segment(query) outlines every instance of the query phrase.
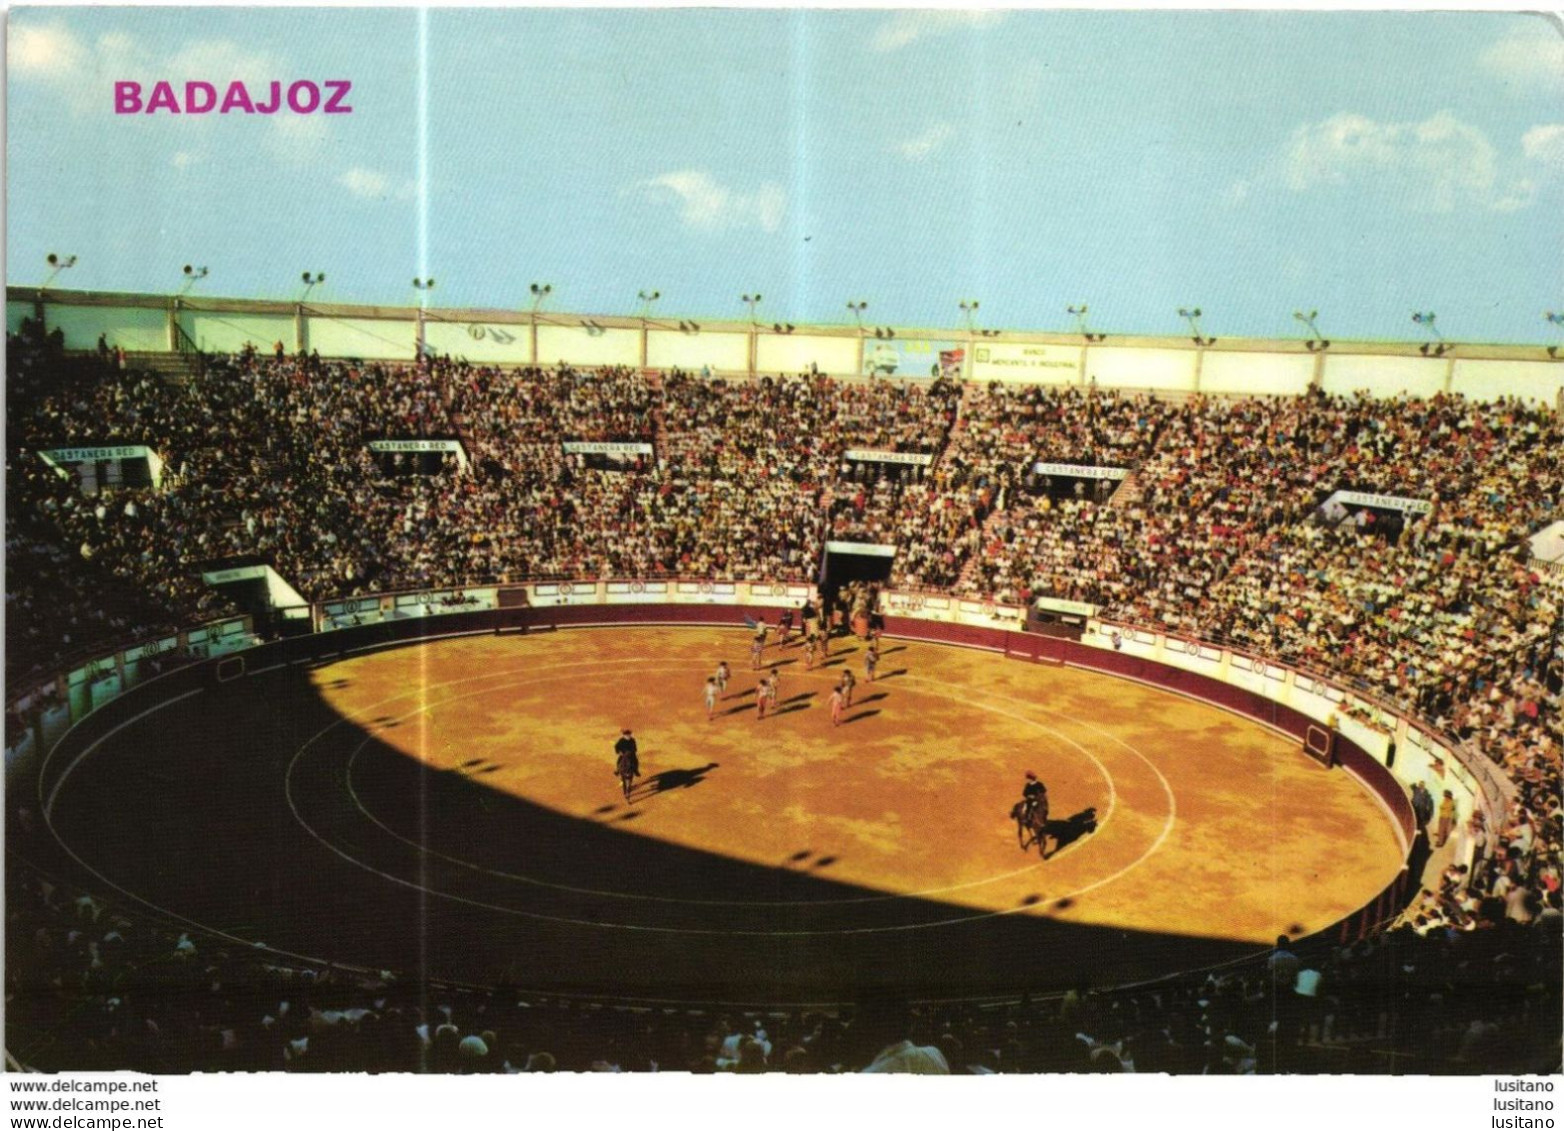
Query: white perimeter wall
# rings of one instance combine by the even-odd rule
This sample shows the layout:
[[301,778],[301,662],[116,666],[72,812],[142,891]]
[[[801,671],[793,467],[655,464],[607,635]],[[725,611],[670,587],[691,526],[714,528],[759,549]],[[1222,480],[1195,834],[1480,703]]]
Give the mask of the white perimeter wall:
[[22,320],[34,318],[34,307],[32,303],[24,302],[6,302],[6,330],[8,334],[19,334]]
[[[1363,390],[1375,397],[1431,396],[1446,390],[1480,402],[1513,396],[1558,407],[1564,400],[1564,360],[1508,360],[1363,354],[1333,351],[1323,354],[1246,352],[1219,349],[1205,350],[1199,361],[1199,391],[1216,394],[1297,395],[1308,388],[1318,363],[1323,390],[1335,396]],[[638,367],[641,363],[641,329],[631,326],[592,332],[578,325],[540,324],[537,329],[537,358],[532,354],[532,327],[525,323],[451,322],[432,314],[425,317],[425,341],[435,351],[481,363]],[[47,301],[46,327],[63,329],[68,349],[93,350],[100,334],[131,352],[169,350],[166,307],[86,305]],[[1108,345],[1087,345],[1084,376],[1104,387],[1187,393],[1196,389],[1197,350]],[[978,339],[969,344],[968,376],[973,380],[1063,385],[1083,381],[1081,345]],[[415,356],[415,318],[333,318],[306,312],[306,346],[325,356],[410,360]],[[291,354],[299,346],[293,313],[226,313],[184,307],[178,314],[180,327],[206,352],[237,352],[248,343],[267,353],[279,339]],[[650,367],[741,372],[748,370],[748,333],[732,329],[687,334],[666,328],[647,332],[647,363]],[[814,366],[826,374],[857,374],[860,343],[856,337],[804,333],[781,335],[761,330],[756,343],[758,373],[800,373]],[[30,302],[7,301],[6,328],[13,334],[34,311]]]
[[1201,392],[1214,394],[1299,395],[1306,391],[1312,379],[1316,361],[1314,355],[1285,355],[1233,352],[1207,352],[1203,358],[1199,383]]
[[772,334],[760,337],[757,344],[757,372],[764,374],[792,374],[807,371],[813,363],[821,373],[854,375],[858,368],[858,339],[851,337],[834,337]]
[[652,330],[648,332],[647,353],[648,367],[661,369],[678,368],[688,371],[698,371],[705,365],[716,371],[748,371],[748,336],[741,333],[706,332],[687,334],[678,331]]
[[1442,391],[1449,362],[1445,359],[1432,359],[1389,356],[1363,356],[1328,354],[1325,361],[1322,385],[1325,392],[1334,395],[1349,395],[1360,390],[1367,390],[1370,395],[1381,398],[1393,398],[1404,394],[1415,397],[1428,398]]
[[1452,390],[1474,400],[1488,401],[1510,396],[1539,400],[1555,406],[1564,385],[1564,362],[1522,361],[1456,360],[1452,382]]
[[[45,318],[47,330],[64,329],[66,349],[94,349],[100,334],[107,335],[110,344],[121,347],[128,351],[167,351],[169,347],[166,311],[158,308],[70,306],[46,303]],[[31,304],[8,304],[8,329],[11,328],[11,306],[16,305],[25,316],[32,317]]]
[[416,357],[417,327],[414,320],[340,319],[309,315],[306,328],[308,347],[324,357],[345,357],[411,361]]
[[634,367],[640,366],[640,331],[632,328],[606,328],[595,335],[583,327],[572,326],[542,325],[538,329],[538,356],[540,365],[551,366],[561,361],[584,367],[620,365]]
[[1093,347],[1088,350],[1086,366],[1087,377],[1103,388],[1152,388],[1169,391],[1192,392],[1195,388],[1196,354],[1194,350],[1167,350],[1118,347]]
[[532,362],[532,328],[528,325],[481,323],[454,323],[425,319],[425,345],[438,354],[467,359],[473,363],[526,364]]
[[180,315],[180,323],[186,334],[195,341],[198,348],[205,352],[237,353],[248,343],[264,354],[270,353],[276,341],[281,341],[290,354],[296,350],[296,334],[294,320],[290,315],[245,314],[205,312],[184,310]]

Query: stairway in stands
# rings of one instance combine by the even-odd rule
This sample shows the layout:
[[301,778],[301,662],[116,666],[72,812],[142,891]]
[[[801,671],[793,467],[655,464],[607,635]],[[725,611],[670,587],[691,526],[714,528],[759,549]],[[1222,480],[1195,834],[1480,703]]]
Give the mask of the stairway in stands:
[[1144,488],[1138,470],[1132,469],[1111,495],[1106,504],[1108,508],[1125,509],[1140,501],[1144,494]]
[[996,508],[984,521],[980,535],[979,550],[972,554],[963,565],[957,579],[956,590],[959,594],[969,592],[968,583],[972,581],[984,556],[983,548],[987,546],[994,536],[994,532],[1007,515],[1007,510]]
[[202,360],[198,356],[172,351],[126,351],[126,364],[128,369],[149,369],[172,381],[180,383],[189,381],[200,376],[203,370]]
[[957,403],[956,418],[944,438],[943,442],[934,453],[934,457],[926,473],[931,476],[942,464],[946,455],[952,451],[967,428],[968,416],[967,400],[969,392],[975,387],[969,384],[963,384]]
[[664,387],[663,375],[660,371],[648,370],[645,374],[648,387],[654,394],[651,414],[653,454],[653,463],[666,463],[668,459],[667,439],[668,431],[665,399],[660,395]]

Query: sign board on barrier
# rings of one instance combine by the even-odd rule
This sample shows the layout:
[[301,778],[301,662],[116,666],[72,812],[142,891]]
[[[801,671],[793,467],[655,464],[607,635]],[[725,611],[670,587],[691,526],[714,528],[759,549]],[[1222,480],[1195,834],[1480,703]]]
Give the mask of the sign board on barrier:
[[849,449],[844,452],[844,458],[849,461],[928,466],[933,462],[932,454],[898,452],[863,449]]
[[120,464],[126,461],[142,460],[146,462],[148,480],[155,490],[161,487],[164,459],[155,451],[146,445],[119,445],[115,446],[90,446],[49,449],[39,451],[40,458],[63,475],[65,466],[101,462]]
[[1050,597],[1036,597],[1033,602],[1036,608],[1043,611],[1060,613],[1077,616],[1091,617],[1096,615],[1098,607],[1089,603]]
[[896,546],[891,544],[882,544],[841,541],[827,541],[826,546],[827,553],[847,554],[882,557],[895,557],[897,550]]
[[561,449],[567,454],[583,454],[615,456],[620,455],[652,455],[653,447],[650,443],[640,442],[564,441]]
[[1123,480],[1129,475],[1128,469],[1113,467],[1047,462],[1037,462],[1032,469],[1038,475],[1056,475],[1069,478],[1084,478],[1114,480]]
[[1408,514],[1426,514],[1432,512],[1432,504],[1425,500],[1384,494],[1377,494],[1346,490],[1339,490],[1332,493],[1322,505],[1321,509],[1330,508],[1334,504],[1343,507],[1349,506],[1372,507],[1390,510],[1398,510]]
[[460,468],[465,471],[470,467],[466,451],[460,441],[453,439],[440,439],[410,438],[408,439],[387,439],[370,441],[368,446],[371,451],[378,453],[441,453],[454,455]]

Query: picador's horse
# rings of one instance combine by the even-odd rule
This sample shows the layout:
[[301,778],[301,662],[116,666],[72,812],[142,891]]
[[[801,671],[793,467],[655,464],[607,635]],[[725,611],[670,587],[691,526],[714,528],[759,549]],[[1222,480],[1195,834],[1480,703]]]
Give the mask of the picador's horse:
[[1046,858],[1047,853],[1045,841],[1047,836],[1048,808],[1045,798],[1030,808],[1025,801],[1019,801],[1012,807],[1011,818],[1016,822],[1019,847],[1024,850],[1035,844],[1039,847],[1040,855]]

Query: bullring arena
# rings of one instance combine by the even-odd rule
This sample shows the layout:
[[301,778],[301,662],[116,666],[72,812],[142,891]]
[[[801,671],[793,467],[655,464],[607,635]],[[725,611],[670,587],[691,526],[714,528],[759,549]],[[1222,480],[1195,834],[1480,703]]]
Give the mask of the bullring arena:
[[[474,313],[471,326],[510,325],[507,360],[436,352],[452,331],[418,312],[13,291],[10,363],[7,1053],[37,1068],[512,1071],[528,1068],[856,1071],[905,1039],[954,1071],[1089,1071],[1250,1072],[1519,1071],[1550,1067],[1558,1056],[1560,568],[1539,553],[1564,481],[1557,408],[1513,390],[1559,393],[1558,364],[1507,346],[1453,359],[1386,344],[1096,343],[1037,334],[952,352],[928,378],[867,374],[864,336],[849,328],[704,327],[739,370],[657,362],[664,332],[646,323]],[[1011,812],[1031,771],[1049,793],[1041,846],[1025,845]],[[637,739],[641,775],[622,793],[614,745],[625,728]],[[798,629],[809,607],[834,625],[811,662]],[[1040,358],[1063,367],[1002,380],[980,366]],[[733,673],[708,713],[702,690],[720,661]],[[857,681],[836,723],[830,705],[845,672]],[[757,710],[760,679],[778,682],[773,710]],[[169,347],[117,353],[115,334]],[[258,350],[285,318],[295,338]]]
[[[1099,675],[938,645],[892,643],[880,679],[861,685],[842,727],[832,727],[823,702],[841,667],[856,663],[862,646],[838,641],[827,666],[804,672],[799,649],[772,645],[766,667],[785,673],[778,714],[757,720],[744,629],[575,629],[515,636],[481,635],[380,650],[237,679],[127,721],[74,765],[45,767],[49,822],[69,852],[115,889],[209,932],[369,968],[422,968],[447,980],[654,1002],[836,1004],[888,990],[929,997],[1066,989],[1082,976],[1144,979],[1239,956],[1285,933],[1316,933],[1358,910],[1398,877],[1406,846],[1385,805],[1350,774],[1323,769],[1290,738],[1208,706]],[[1047,779],[1058,827],[1049,858],[1021,850],[1008,810],[1027,766]],[[639,732],[644,777],[626,803],[604,755],[625,721]],[[738,669],[713,721],[695,693],[719,656]],[[227,734],[221,759],[209,757],[212,732]],[[422,930],[386,931],[386,923],[427,924]],[[733,962],[733,947],[763,960]]]

